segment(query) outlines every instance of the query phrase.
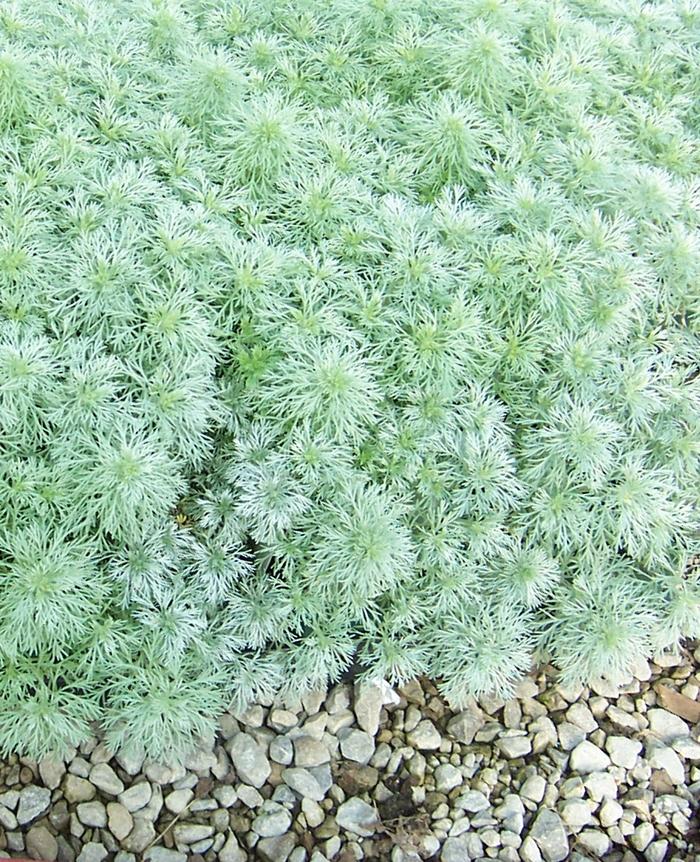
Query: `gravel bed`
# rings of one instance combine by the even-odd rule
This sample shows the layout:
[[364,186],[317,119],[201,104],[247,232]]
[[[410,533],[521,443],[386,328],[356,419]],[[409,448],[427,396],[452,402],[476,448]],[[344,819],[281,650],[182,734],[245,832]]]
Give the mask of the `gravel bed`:
[[700,784],[700,649],[642,664],[628,683],[618,689],[603,680],[589,688],[566,689],[546,667],[522,683],[511,701],[486,696],[457,714],[449,709],[430,680],[417,681],[396,692],[385,684],[340,684],[327,693],[313,693],[294,703],[255,704],[243,713],[222,715],[218,737],[194,752],[180,767],[168,767],[135,755],[112,758],[96,737],[62,762],[11,758],[0,766],[0,849],[6,855],[75,862],[247,862],[356,862],[363,859],[396,862],[494,860],[506,862],[556,862],[606,859],[612,862],[700,862],[696,816]]

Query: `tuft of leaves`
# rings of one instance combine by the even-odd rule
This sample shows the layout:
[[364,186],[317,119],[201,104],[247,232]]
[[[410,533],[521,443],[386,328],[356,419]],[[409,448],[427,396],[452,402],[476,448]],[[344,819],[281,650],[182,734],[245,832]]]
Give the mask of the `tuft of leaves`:
[[113,749],[145,746],[152,758],[178,759],[226,706],[327,685],[353,667],[396,683],[430,673],[455,705],[489,690],[507,695],[536,656],[546,654],[569,680],[622,679],[638,659],[700,633],[700,583],[690,564],[698,550],[700,467],[700,123],[700,32],[691,5],[665,0],[645,5],[543,0],[373,2],[369,0],[246,0],[121,0],[109,4],[16,0],[0,17],[0,751],[38,756],[79,744],[97,720]]

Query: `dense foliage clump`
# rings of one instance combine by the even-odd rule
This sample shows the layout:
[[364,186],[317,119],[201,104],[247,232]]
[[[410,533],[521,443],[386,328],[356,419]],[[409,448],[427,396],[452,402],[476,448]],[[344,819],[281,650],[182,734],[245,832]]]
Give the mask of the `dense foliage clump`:
[[175,757],[196,737],[211,732],[217,711],[229,703],[325,685],[353,666],[395,682],[430,673],[454,703],[491,689],[506,693],[538,656],[549,656],[569,681],[624,676],[636,659],[700,633],[700,584],[688,561],[697,550],[700,436],[697,364],[700,345],[700,8],[694,0],[240,0],[15,0],[0,7],[0,745],[34,753],[78,743],[97,720],[114,748],[142,742],[152,756]]

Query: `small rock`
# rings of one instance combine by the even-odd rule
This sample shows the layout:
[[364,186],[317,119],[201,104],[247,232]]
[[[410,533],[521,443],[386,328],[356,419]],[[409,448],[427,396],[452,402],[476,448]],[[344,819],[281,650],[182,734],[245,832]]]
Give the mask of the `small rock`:
[[0,794],[0,805],[12,811],[15,811],[19,802],[19,792],[16,790],[10,790]]
[[461,785],[464,781],[461,771],[451,764],[442,764],[434,770],[435,785],[438,792],[448,793],[453,789]]
[[537,844],[546,862],[562,862],[569,856],[569,842],[562,821],[556,812],[546,808],[540,810],[531,827],[529,834]]
[[651,823],[647,822],[641,822],[634,830],[629,839],[629,843],[638,851],[643,852],[654,838],[654,829]]
[[263,803],[263,798],[257,789],[245,784],[241,784],[237,786],[236,791],[238,797],[243,804],[243,805],[252,810],[257,808]]
[[107,814],[104,805],[99,801],[92,801],[79,804],[76,810],[80,822],[86,826],[100,828],[107,826]]
[[481,838],[476,834],[467,832],[457,837],[449,837],[444,843],[441,857],[441,862],[465,862],[481,858],[484,850]]
[[615,799],[606,799],[601,806],[599,810],[598,815],[601,825],[606,829],[614,825],[621,819],[623,812],[622,806]]
[[227,743],[227,747],[237,773],[243,782],[257,788],[262,787],[270,774],[271,768],[263,746],[259,745],[252,737],[244,733],[238,733]]
[[367,764],[370,760],[375,750],[375,744],[373,738],[369,734],[364,731],[356,729],[345,729],[339,734],[340,744],[340,749],[344,758],[362,764]]
[[526,836],[522,843],[519,851],[522,862],[542,862],[542,856],[538,846],[532,837]]
[[265,862],[286,862],[290,855],[296,845],[296,839],[294,835],[290,833],[278,837],[262,838],[256,845],[256,851],[258,856]]
[[567,722],[562,722],[557,729],[560,747],[565,751],[569,751],[573,749],[585,739],[586,734],[584,730],[577,725]]
[[263,725],[265,716],[263,707],[258,704],[254,704],[240,713],[236,713],[236,718],[244,725],[251,728],[258,728]]
[[469,790],[460,795],[457,801],[457,807],[472,813],[477,813],[485,810],[490,807],[490,803],[487,797],[481,791],[473,790]]
[[653,748],[647,755],[648,764],[654,769],[664,769],[673,784],[678,785],[684,784],[685,780],[685,772],[684,767],[678,755],[673,749],[666,747]]
[[14,813],[4,806],[0,805],[0,824],[5,830],[12,831],[18,828],[18,824],[17,818]]
[[658,840],[649,845],[644,852],[646,862],[662,862],[666,859],[669,843],[667,840]]
[[618,791],[615,779],[609,772],[595,772],[588,774],[584,783],[588,795],[596,802],[601,802],[606,798],[616,798]]
[[21,827],[33,821],[46,812],[49,807],[51,799],[51,791],[47,788],[41,787],[34,785],[28,785],[20,791],[18,808],[17,813],[17,821]]
[[77,862],[102,862],[108,856],[108,851],[102,843],[90,842],[85,844],[77,858]]
[[432,721],[425,719],[418,723],[414,730],[407,734],[407,744],[411,747],[420,750],[436,750],[440,748],[442,740],[440,735]]
[[288,768],[282,771],[282,779],[288,786],[302,797],[310,798],[318,802],[322,801],[325,797],[325,793],[316,777],[307,770],[300,768]]
[[147,782],[139,782],[138,784],[132,785],[118,796],[119,802],[129,811],[133,813],[145,807],[151,801],[152,791],[151,785]]
[[231,831],[225,843],[219,852],[219,862],[246,862],[248,857],[246,852],[241,848],[235,835]]
[[581,729],[587,734],[597,730],[598,724],[589,707],[582,701],[577,701],[570,706],[566,713],[567,720]]
[[110,831],[119,842],[128,836],[134,825],[133,819],[130,813],[121,803],[115,802],[111,802],[107,804],[107,824]]
[[173,829],[173,836],[177,844],[191,845],[203,840],[209,838],[214,834],[214,830],[212,826],[202,824],[186,823],[178,823]]
[[155,846],[148,849],[143,856],[144,862],[188,862],[188,858],[187,854],[171,849],[159,846]]
[[447,730],[448,734],[458,741],[464,744],[471,744],[477,732],[485,725],[486,721],[484,714],[475,704],[473,709],[465,710],[453,717],[447,724]]
[[174,814],[179,814],[185,810],[194,796],[193,791],[189,788],[182,788],[184,789],[174,790],[165,797],[164,804],[169,811]]
[[144,761],[145,754],[144,749],[136,745],[122,751],[116,755],[115,760],[126,773],[131,776],[135,776],[141,771]]
[[65,779],[63,786],[63,794],[66,800],[71,804],[75,804],[92,800],[96,794],[96,789],[89,781],[74,775],[68,774]]
[[343,829],[361,837],[369,837],[374,834],[379,824],[378,814],[372,806],[358,798],[352,798],[339,805],[336,815],[336,823]]
[[153,842],[156,837],[156,832],[153,823],[149,820],[139,817],[134,820],[134,827],[125,839],[122,839],[122,848],[129,852],[140,854]]
[[605,770],[610,764],[610,758],[600,749],[588,740],[584,740],[571,752],[570,765],[572,771],[582,774],[586,774]]
[[274,730],[279,733],[284,733],[294,727],[298,724],[298,718],[294,713],[288,710],[280,709],[272,709],[268,717],[268,725]]
[[301,809],[305,816],[308,827],[314,829],[319,826],[325,819],[325,812],[317,802],[308,798],[303,798],[301,801]]
[[373,789],[377,784],[379,780],[379,773],[376,768],[366,765],[355,764],[351,762],[339,764],[336,778],[336,782],[342,789],[347,796],[353,796],[360,795]]
[[603,859],[609,851],[611,846],[610,838],[602,831],[592,830],[583,830],[577,837],[577,843],[590,853],[594,859]]
[[51,790],[57,789],[66,773],[66,767],[63,762],[52,758],[43,758],[38,765],[39,774],[44,785]]
[[288,831],[291,825],[292,816],[283,806],[278,806],[273,810],[264,812],[254,819],[252,826],[253,830],[260,836],[264,838],[269,837],[276,837],[282,835]]
[[539,803],[543,800],[546,788],[546,780],[541,775],[535,774],[526,779],[520,789],[520,796],[535,802]]
[[568,799],[560,806],[560,815],[563,821],[570,827],[572,831],[578,831],[591,822],[591,811],[586,802],[580,799]]
[[294,750],[292,740],[285,736],[278,736],[271,741],[269,751],[270,759],[279,764],[286,766],[291,764],[294,756]]
[[619,736],[609,736],[606,741],[606,748],[613,763],[625,769],[633,769],[637,763],[639,754],[642,748],[642,744],[637,740]]
[[386,682],[382,681],[357,683],[354,687],[354,711],[359,727],[373,737],[377,734],[382,705],[399,702],[396,694]]
[[90,772],[89,779],[93,785],[106,794],[116,796],[123,792],[124,786],[122,782],[108,763],[101,763],[94,766]]
[[523,757],[530,753],[532,749],[531,740],[526,736],[500,737],[496,742],[496,746],[507,759],[514,759]]
[[330,753],[327,746],[321,741],[312,738],[308,736],[302,736],[294,739],[294,762],[297,767],[308,768],[312,768],[330,762]]
[[57,840],[47,827],[38,825],[30,828],[26,836],[26,851],[30,857],[48,862],[54,862],[57,858],[59,850]]
[[688,737],[690,732],[688,725],[680,718],[674,714],[666,710],[657,708],[647,710],[646,716],[649,721],[650,730],[660,741],[670,743],[679,737]]

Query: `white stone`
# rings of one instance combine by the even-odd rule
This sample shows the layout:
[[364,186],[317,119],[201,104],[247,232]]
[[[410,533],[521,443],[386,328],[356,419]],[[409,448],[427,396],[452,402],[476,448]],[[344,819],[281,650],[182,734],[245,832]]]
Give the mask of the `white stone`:
[[111,802],[107,804],[107,819],[108,827],[110,831],[118,841],[122,841],[131,831],[134,825],[132,815],[121,803],[115,802]]
[[420,750],[439,750],[442,740],[440,735],[432,721],[428,719],[421,720],[414,730],[407,734],[407,744],[411,747]]
[[541,802],[544,797],[546,786],[546,781],[543,776],[536,774],[527,778],[520,789],[520,796],[537,803]]
[[538,846],[532,837],[526,836],[521,845],[519,852],[522,862],[542,862],[542,856]]
[[361,730],[348,728],[343,730],[339,735],[341,753],[345,759],[362,764],[367,764],[370,760],[375,750],[375,746],[374,739],[366,732]]
[[586,734],[591,733],[597,729],[598,723],[587,705],[581,701],[572,704],[566,712],[566,716],[568,721],[583,730]]
[[508,759],[514,759],[523,757],[530,753],[532,749],[531,740],[526,736],[505,736],[500,738],[496,741],[496,745],[500,752]]
[[90,782],[83,778],[70,774],[65,777],[63,785],[63,795],[68,802],[73,804],[81,802],[89,801],[95,797],[96,793],[96,789]]
[[651,750],[651,752],[647,752],[647,758],[648,762],[653,769],[661,769],[665,770],[673,784],[678,785],[684,784],[685,780],[685,772],[683,764],[678,755],[673,749],[666,747],[659,747]]
[[219,852],[219,862],[246,862],[247,858],[247,853],[241,848],[235,835],[231,831],[225,843]]
[[282,778],[288,786],[302,797],[310,798],[318,802],[322,801],[325,797],[325,793],[316,776],[308,770],[300,768],[288,768],[282,771]]
[[143,856],[144,862],[187,862],[188,857],[186,853],[160,846],[155,846],[148,849]]
[[[262,837],[275,837],[285,834],[290,828],[292,819],[291,814],[282,805],[276,805],[271,810],[265,811],[253,820],[252,827],[255,833]],[[271,803],[265,803],[267,806]]]
[[609,736],[606,741],[606,747],[611,759],[614,764],[628,770],[633,769],[637,763],[643,745],[637,740],[619,736]]
[[654,838],[654,829],[651,823],[647,822],[641,822],[634,830],[630,837],[629,841],[632,846],[635,849],[643,852]]
[[288,710],[278,709],[272,709],[268,717],[268,724],[271,728],[280,733],[284,733],[294,727],[298,724],[298,717],[292,712]]
[[262,787],[270,774],[271,768],[264,747],[260,745],[249,735],[245,733],[239,733],[227,742],[227,747],[237,774],[243,782],[257,788]]
[[182,788],[184,789],[174,790],[165,797],[164,802],[166,808],[174,814],[179,814],[184,811],[194,796],[193,790],[189,788]]
[[336,822],[343,829],[362,837],[369,837],[374,834],[379,825],[379,820],[377,812],[373,807],[361,799],[357,798],[350,798],[339,806],[336,815]]
[[54,862],[58,855],[58,844],[55,837],[46,826],[37,825],[30,828],[26,836],[26,850],[32,858],[44,860],[42,862]]
[[460,770],[452,764],[446,763],[437,767],[434,772],[434,778],[437,792],[448,793],[453,789],[461,785],[464,779]]
[[673,741],[672,746],[674,750],[681,758],[695,762],[700,760],[700,743],[689,737],[687,738],[679,738]]
[[570,766],[572,771],[582,774],[586,774],[605,770],[610,764],[610,759],[603,751],[588,740],[584,740],[572,751],[570,759]]
[[44,786],[52,790],[57,789],[66,773],[66,767],[63,762],[54,758],[43,758],[38,765],[39,773]]
[[622,806],[615,799],[606,799],[602,804],[599,810],[598,815],[601,824],[604,828],[608,828],[616,823],[621,819],[623,812]]
[[602,859],[609,851],[611,847],[611,841],[606,833],[595,830],[583,830],[577,837],[577,844],[581,846],[591,854],[594,859]]
[[17,817],[14,813],[4,806],[0,804],[0,824],[5,830],[10,831],[17,829],[18,825]]
[[536,842],[539,847],[545,862],[562,862],[569,856],[569,842],[562,822],[558,814],[550,809],[544,808],[539,811],[531,827],[529,834]]
[[103,862],[109,853],[103,844],[95,842],[89,842],[83,846],[77,858],[76,862]]
[[476,734],[485,724],[486,720],[484,715],[475,702],[474,707],[463,711],[452,718],[447,725],[447,730],[448,734],[458,741],[464,744],[471,744]]
[[76,812],[80,822],[86,826],[101,828],[107,826],[107,814],[104,805],[99,800],[90,802],[80,803],[77,807]]
[[308,826],[313,829],[320,825],[325,819],[325,812],[317,802],[305,796],[301,801],[301,809],[304,814]]
[[586,734],[584,730],[577,725],[569,722],[562,722],[557,729],[560,747],[565,751],[571,751],[585,739]]
[[592,817],[590,807],[584,800],[578,799],[568,799],[559,807],[559,812],[562,819],[573,831],[577,831],[588,825],[591,821]]
[[173,829],[173,836],[177,844],[191,845],[208,838],[214,834],[214,827],[202,824],[186,823],[177,823]]
[[460,795],[457,801],[456,806],[471,813],[477,813],[485,810],[490,807],[490,803],[487,797],[481,791],[473,790],[469,790]]
[[650,732],[663,742],[669,743],[678,738],[689,736],[690,731],[688,725],[680,718],[674,714],[666,710],[658,708],[654,708],[647,711],[646,716],[649,721]]
[[20,826],[26,825],[41,816],[49,807],[51,799],[51,791],[47,788],[41,787],[34,785],[28,785],[20,791],[17,813],[17,820]]
[[644,855],[646,862],[664,862],[668,849],[669,843],[666,839],[655,841],[649,845],[644,852]]
[[291,764],[294,757],[294,749],[292,741],[288,736],[277,736],[271,741],[269,749],[270,759],[276,763],[286,766]]
[[294,760],[295,766],[305,768],[312,768],[330,762],[330,753],[328,747],[321,741],[308,736],[300,736],[294,740]]
[[601,802],[606,798],[617,798],[618,792],[617,784],[614,777],[609,772],[595,772],[587,775],[584,785],[589,796],[596,802]]
[[382,706],[384,705],[386,696],[385,686],[377,682],[370,682],[366,683],[359,683],[354,686],[354,711],[359,727],[373,737],[377,734]]
[[132,785],[117,797],[119,801],[126,809],[132,813],[141,809],[148,805],[152,795],[152,789],[150,784],[144,781],[137,784]]
[[92,768],[89,777],[90,782],[105,794],[114,796],[118,796],[124,789],[123,783],[118,777],[112,768],[108,763],[99,763]]

